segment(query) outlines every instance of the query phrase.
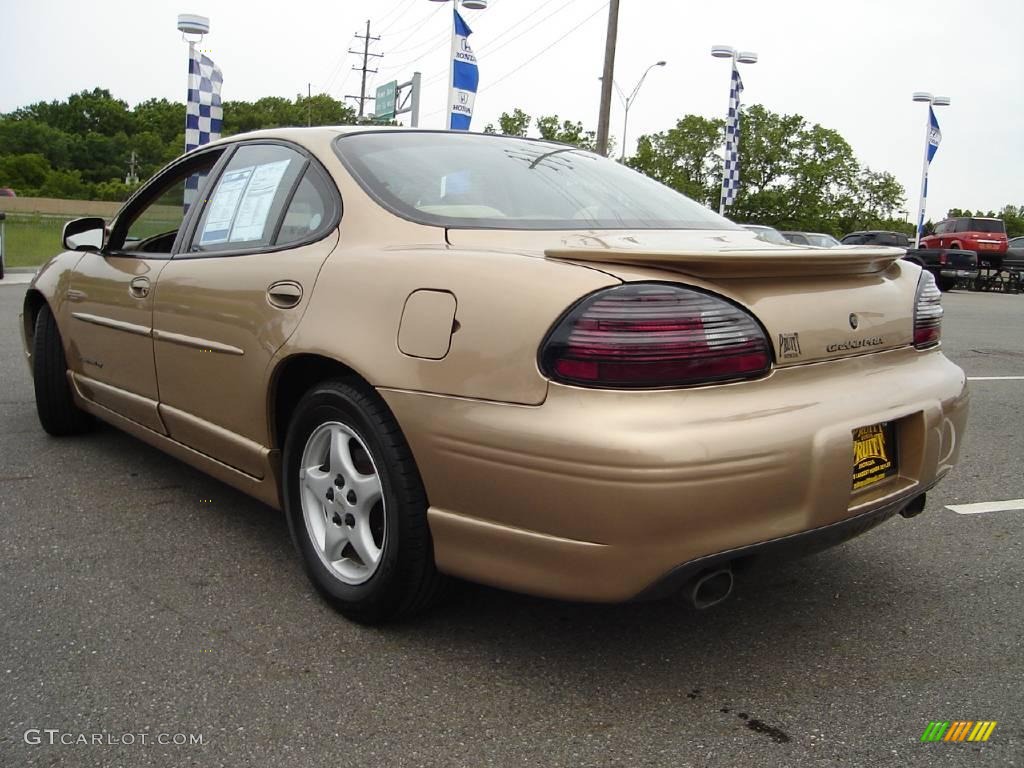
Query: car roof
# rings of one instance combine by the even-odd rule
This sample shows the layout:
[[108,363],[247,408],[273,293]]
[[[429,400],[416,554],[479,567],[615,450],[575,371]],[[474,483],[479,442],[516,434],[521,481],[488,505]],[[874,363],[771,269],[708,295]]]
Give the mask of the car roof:
[[365,125],[350,125],[270,128],[235,134],[220,139],[216,141],[201,145],[198,149],[206,149],[210,147],[255,139],[277,139],[302,144],[325,139],[330,140],[336,136],[366,133],[397,132],[402,133],[448,133],[461,135],[494,136],[551,145],[571,147],[575,149],[581,149],[573,145],[540,138],[524,137],[451,130],[369,124]]

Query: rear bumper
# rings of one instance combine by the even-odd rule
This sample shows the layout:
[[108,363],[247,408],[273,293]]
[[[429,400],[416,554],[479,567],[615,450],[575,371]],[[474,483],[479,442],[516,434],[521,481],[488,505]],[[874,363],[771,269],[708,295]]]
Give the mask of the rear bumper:
[[[538,406],[515,406],[382,389],[410,443],[430,498],[429,517],[438,567],[454,575],[515,590],[568,599],[619,601],[639,596],[680,566],[711,556],[820,529],[884,510],[896,511],[955,466],[965,427],[968,401],[964,373],[937,351],[921,352],[907,348],[837,361],[779,369],[761,381],[677,391],[649,392],[591,391],[551,384],[546,402]],[[862,491],[851,491],[853,428],[891,420],[898,424],[899,475]]]

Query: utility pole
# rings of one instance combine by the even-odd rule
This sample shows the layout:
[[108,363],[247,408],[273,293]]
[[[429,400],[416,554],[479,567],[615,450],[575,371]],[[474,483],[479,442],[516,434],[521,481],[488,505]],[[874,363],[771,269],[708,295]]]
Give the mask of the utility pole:
[[602,155],[607,155],[609,134],[609,123],[614,71],[614,63],[616,48],[619,0],[611,0],[609,6],[608,26],[607,30],[599,116],[596,143],[596,152]]
[[361,67],[353,67],[353,70],[362,72],[362,79],[360,96],[348,95],[345,97],[358,100],[359,104],[359,109],[358,113],[359,117],[363,117],[365,112],[365,104],[366,100],[373,100],[373,97],[366,97],[366,82],[368,73],[376,73],[378,70],[372,70],[368,68],[368,62],[371,57],[381,58],[383,54],[369,53],[369,45],[371,41],[379,41],[380,37],[371,37],[370,32],[370,21],[367,19],[365,35],[356,35],[355,38],[364,40],[364,49],[362,52],[349,50],[349,53],[360,55],[360,52],[363,58],[363,63]]
[[137,155],[135,150],[132,150],[129,165],[128,171],[126,175],[125,182],[126,185],[131,185],[139,183]]
[[311,84],[309,81],[307,84],[307,126],[311,126],[312,116],[311,89]]

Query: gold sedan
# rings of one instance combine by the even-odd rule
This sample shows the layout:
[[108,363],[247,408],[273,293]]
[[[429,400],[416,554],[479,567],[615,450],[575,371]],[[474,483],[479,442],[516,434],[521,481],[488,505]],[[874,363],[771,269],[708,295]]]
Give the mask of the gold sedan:
[[573,600],[621,601],[683,591],[696,606],[714,605],[732,591],[733,575],[758,560],[809,552],[846,540],[901,512],[907,518],[923,510],[925,492],[954,467],[964,434],[968,401],[964,375],[940,350],[942,308],[932,277],[887,248],[812,248],[771,243],[613,161],[564,145],[501,136],[363,128],[271,130],[233,137],[186,154],[159,173],[129,200],[108,228],[101,219],[78,219],[65,227],[65,250],[41,269],[25,296],[22,330],[41,423],[54,436],[84,432],[96,416],[284,512],[312,583],[345,614],[368,623],[408,614],[431,604],[447,574],[525,592]]

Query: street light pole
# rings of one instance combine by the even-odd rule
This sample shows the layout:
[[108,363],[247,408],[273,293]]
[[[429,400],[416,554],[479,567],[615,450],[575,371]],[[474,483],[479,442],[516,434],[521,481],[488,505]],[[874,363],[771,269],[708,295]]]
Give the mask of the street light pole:
[[[732,60],[734,69],[739,62],[752,64],[758,62],[758,54],[748,51],[739,51],[731,46],[719,45],[713,45],[711,51],[711,56],[718,58],[728,58]],[[723,155],[723,189],[725,176],[727,171],[728,154]],[[720,215],[724,215],[725,207],[724,195],[720,195],[720,202],[719,211]],[[726,131],[728,130],[729,115],[727,110]],[[730,103],[732,92],[730,72]],[[736,107],[738,120],[739,103]],[[727,147],[728,137],[726,133],[725,138]]]
[[620,162],[624,164],[627,138],[628,116],[630,107],[634,102],[642,85],[651,69],[658,67],[662,67],[666,65],[666,61],[658,61],[647,68],[628,97],[624,98],[624,121]]
[[928,103],[930,107],[925,119],[925,141],[918,210],[918,217],[915,229],[915,249],[920,247],[921,232],[923,228],[927,193],[927,181],[929,165],[929,151],[931,135],[931,118],[932,108],[936,106],[948,106],[951,102],[950,97],[935,96],[927,92],[915,92],[912,97],[914,102]]

